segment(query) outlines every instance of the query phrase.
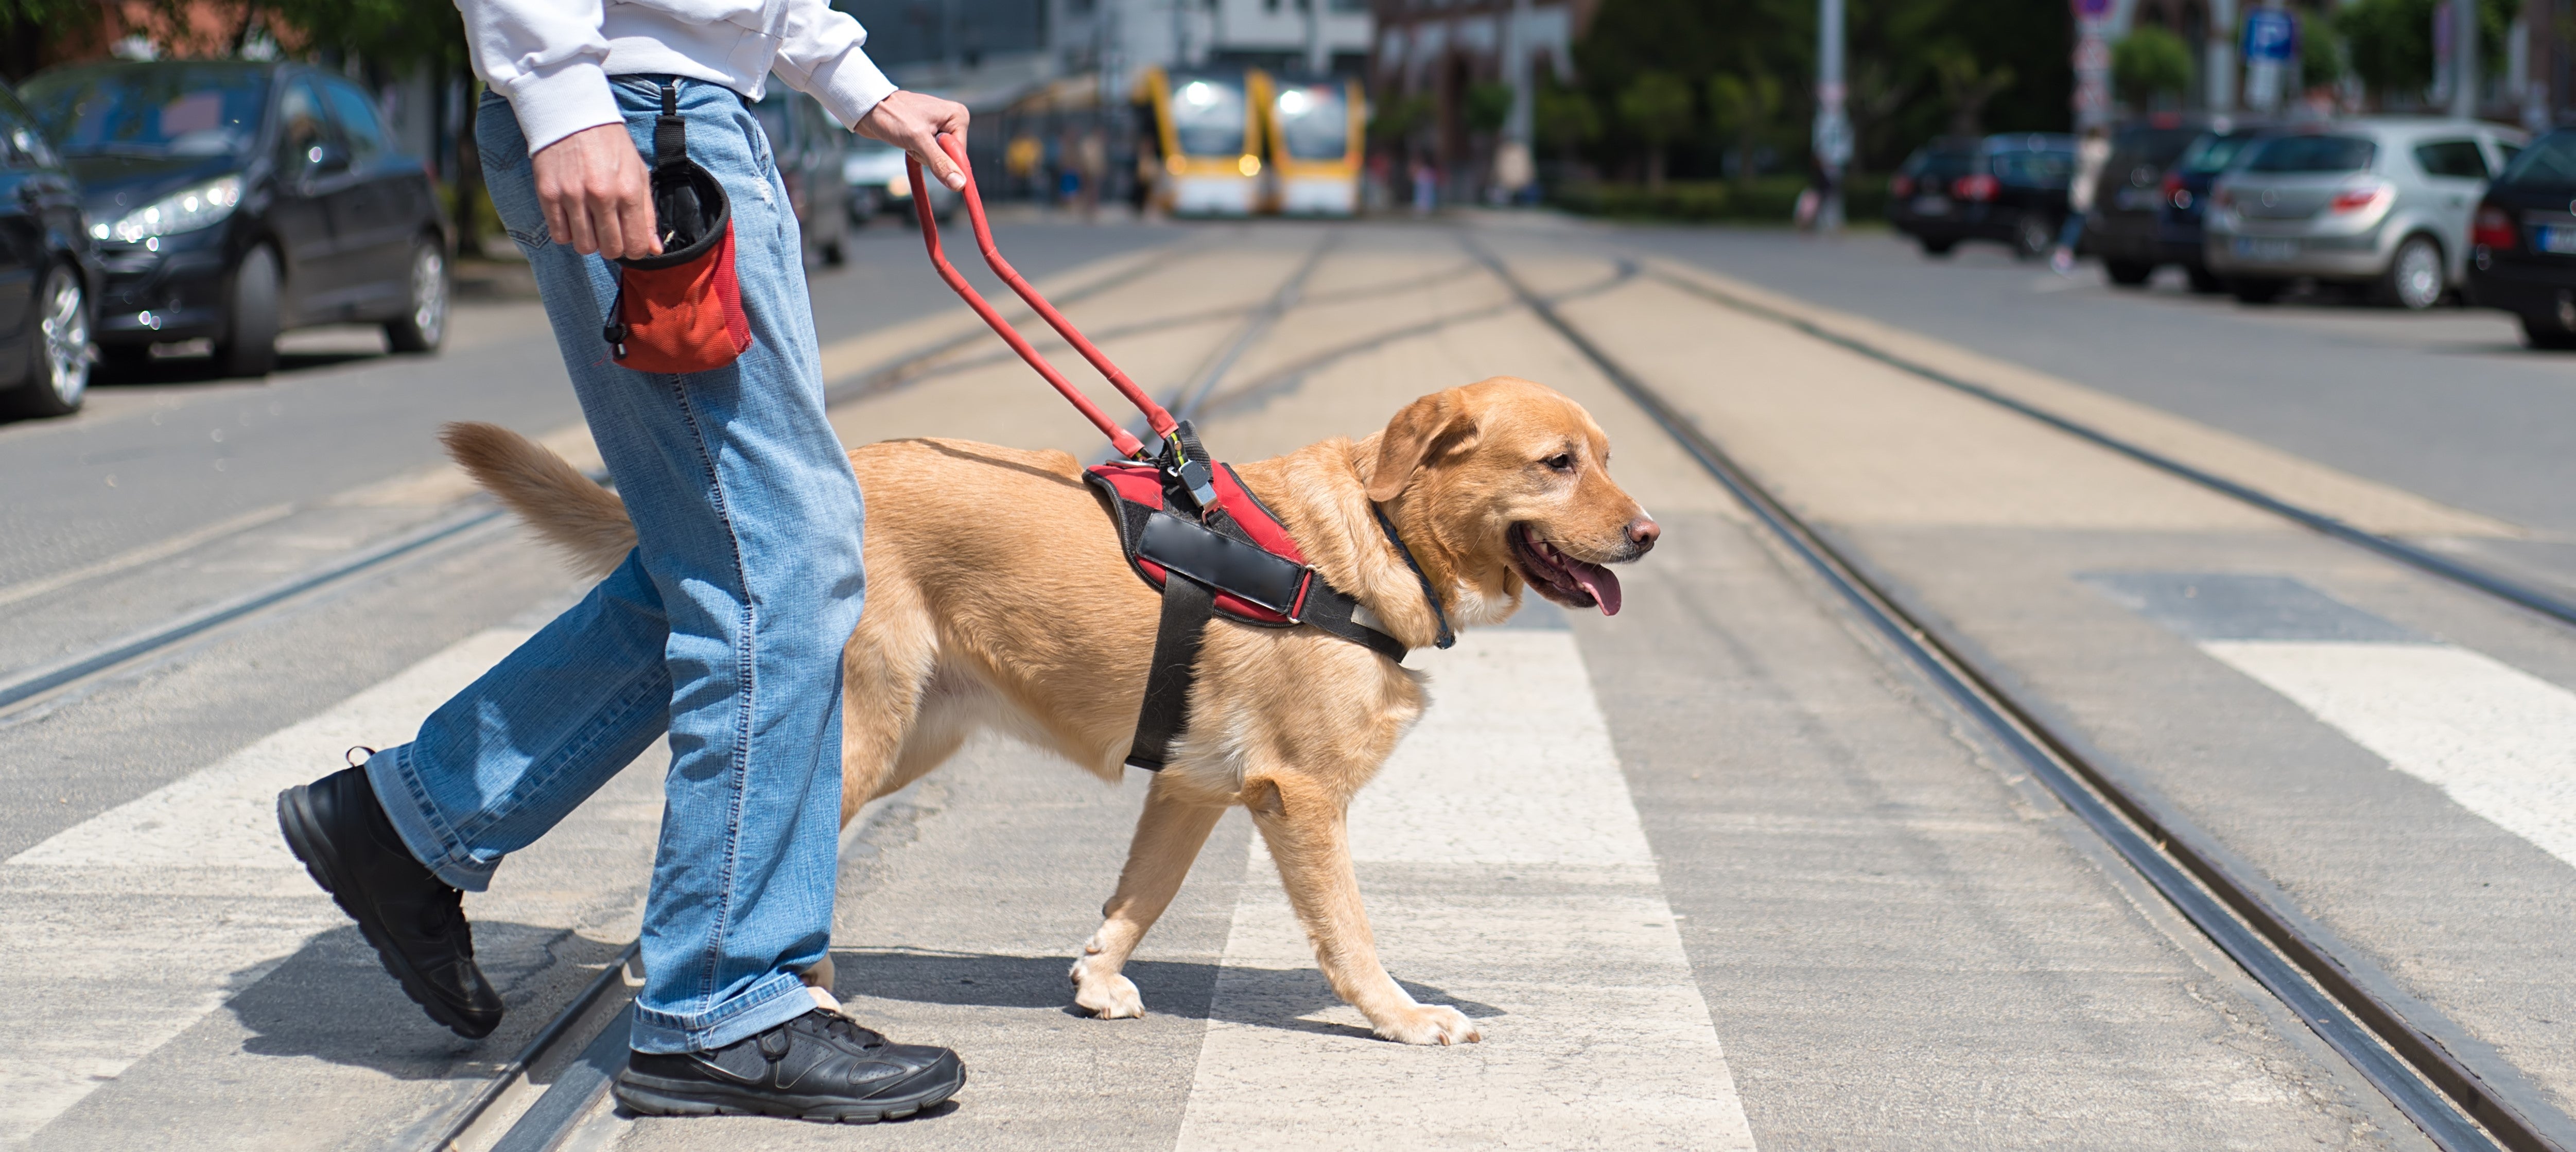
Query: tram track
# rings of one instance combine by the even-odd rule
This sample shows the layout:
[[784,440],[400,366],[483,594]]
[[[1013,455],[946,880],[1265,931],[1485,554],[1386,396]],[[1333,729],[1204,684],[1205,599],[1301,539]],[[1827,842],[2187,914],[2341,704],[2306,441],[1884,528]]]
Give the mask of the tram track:
[[[2569,1152],[2542,1127],[2565,1131],[2565,1116],[2531,1116],[2437,1039],[2436,1031],[2459,1031],[2445,1021],[2427,1021],[2371,991],[2389,983],[2297,909],[2279,907],[2263,888],[2236,873],[2216,839],[2118,778],[2081,750],[2082,743],[2021,694],[1950,627],[1913,612],[1869,564],[1808,522],[1692,419],[1558,312],[1554,301],[1534,291],[1471,231],[1460,242],[1513,292],[1518,301],[1584,357],[1747,509],[1769,534],[2025,768],[2174,909],[2282,1003],[2445,1152],[2504,1149],[2520,1152]],[[2017,412],[2347,542],[2453,580],[2459,564],[2351,526],[1989,390],[1756,305],[1695,292]],[[2572,623],[2576,618],[2529,602],[2554,597],[2505,595],[2479,581],[2459,581],[2468,587]]]

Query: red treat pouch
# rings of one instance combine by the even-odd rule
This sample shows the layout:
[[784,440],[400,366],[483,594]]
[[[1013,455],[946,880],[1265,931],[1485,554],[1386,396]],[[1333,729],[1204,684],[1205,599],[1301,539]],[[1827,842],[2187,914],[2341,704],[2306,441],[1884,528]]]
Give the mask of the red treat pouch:
[[727,196],[712,175],[685,156],[685,123],[676,115],[676,87],[663,85],[663,115],[657,119],[651,193],[664,250],[661,256],[618,260],[618,290],[602,333],[619,365],[644,372],[689,374],[729,366],[752,342],[736,276],[734,241]]

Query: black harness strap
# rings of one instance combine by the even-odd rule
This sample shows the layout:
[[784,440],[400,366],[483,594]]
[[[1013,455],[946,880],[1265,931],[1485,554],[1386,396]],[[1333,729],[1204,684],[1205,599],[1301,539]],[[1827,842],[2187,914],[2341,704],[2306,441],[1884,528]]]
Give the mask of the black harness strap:
[[1175,571],[1167,577],[1143,702],[1136,731],[1126,763],[1152,772],[1164,768],[1172,742],[1180,736],[1186,724],[1188,702],[1204,631],[1213,616],[1214,593],[1206,586]]

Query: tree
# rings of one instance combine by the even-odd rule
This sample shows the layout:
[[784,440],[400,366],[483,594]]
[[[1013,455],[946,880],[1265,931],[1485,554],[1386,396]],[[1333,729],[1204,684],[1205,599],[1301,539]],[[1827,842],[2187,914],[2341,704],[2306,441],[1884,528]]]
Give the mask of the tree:
[[2191,51],[2179,36],[2160,25],[2146,24],[2136,27],[2112,47],[2112,73],[2115,87],[2136,111],[2148,111],[2162,97],[2180,98],[2190,85],[2192,77]]
[[1572,163],[1583,147],[1601,138],[1603,125],[1597,106],[1582,90],[1562,87],[1550,83],[1540,89],[1535,98],[1534,114],[1536,134],[1541,142],[1558,150],[1565,161]]
[[1515,94],[1511,85],[1495,82],[1476,82],[1468,86],[1464,94],[1464,122],[1472,132],[1491,133],[1502,130],[1509,118]]
[[1931,62],[1950,115],[1947,131],[1953,136],[1974,136],[1982,133],[1984,107],[2000,92],[2012,85],[2016,74],[2010,65],[1980,66],[1972,52],[1962,46],[1950,45],[1937,52]]
[[1744,74],[1722,73],[1710,78],[1707,95],[1713,118],[1722,129],[1731,129],[1736,141],[1738,185],[1750,184],[1755,174],[1754,154],[1760,137],[1778,117],[1783,103],[1782,87],[1775,77],[1757,67],[1749,67]]
[[[2349,47],[2351,70],[2384,108],[2394,96],[2401,104],[2419,97],[2431,84],[2435,71],[2432,25],[2436,0],[2356,0],[2334,13],[2333,29]],[[2479,0],[2480,30],[2480,59],[2498,61],[2511,23],[2520,10],[2519,0]]]
[[1649,188],[1659,191],[1666,185],[1667,150],[1672,142],[1690,132],[1692,116],[1692,95],[1684,80],[1669,72],[1651,71],[1638,76],[1621,92],[1618,104],[1622,120],[1646,145],[1646,181]]

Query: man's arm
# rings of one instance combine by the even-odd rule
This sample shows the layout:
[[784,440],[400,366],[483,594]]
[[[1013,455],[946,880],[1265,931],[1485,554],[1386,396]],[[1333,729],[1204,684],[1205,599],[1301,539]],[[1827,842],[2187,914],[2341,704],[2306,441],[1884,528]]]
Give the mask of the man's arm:
[[601,29],[603,0],[458,0],[476,72],[510,103],[529,145],[537,190],[550,236],[582,253],[620,258],[659,255],[645,169],[601,68],[609,49]]
[[836,119],[859,133],[897,145],[918,158],[928,172],[952,189],[963,189],[965,177],[934,140],[942,132],[966,139],[969,116],[964,105],[899,89],[863,54],[866,31],[850,15],[832,8],[826,0],[791,0],[785,34],[773,70],[793,87],[816,97]]

